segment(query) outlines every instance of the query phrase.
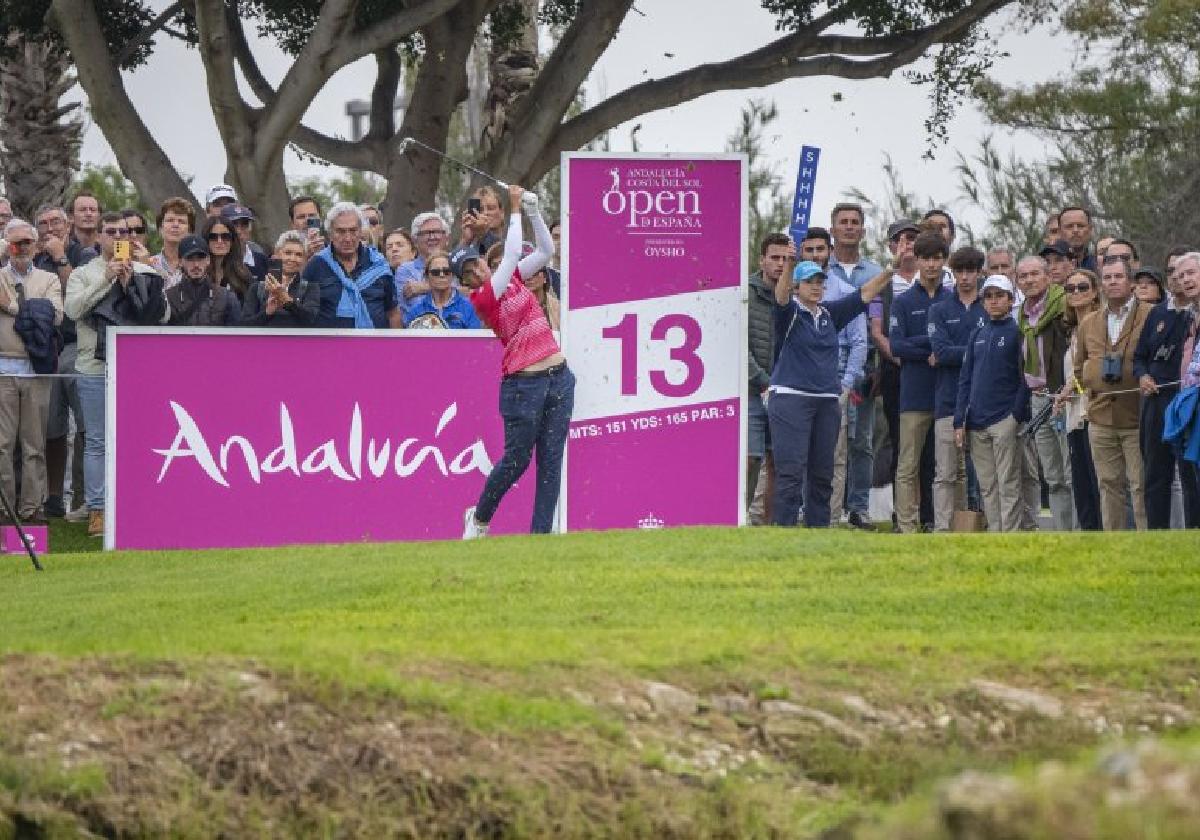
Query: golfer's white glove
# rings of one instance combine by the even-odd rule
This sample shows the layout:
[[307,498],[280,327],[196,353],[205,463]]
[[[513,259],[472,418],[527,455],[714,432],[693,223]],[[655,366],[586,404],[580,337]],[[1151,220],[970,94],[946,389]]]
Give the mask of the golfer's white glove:
[[537,211],[539,206],[539,201],[538,196],[534,193],[529,191],[525,191],[522,196],[522,204],[525,210],[529,213],[533,213]]

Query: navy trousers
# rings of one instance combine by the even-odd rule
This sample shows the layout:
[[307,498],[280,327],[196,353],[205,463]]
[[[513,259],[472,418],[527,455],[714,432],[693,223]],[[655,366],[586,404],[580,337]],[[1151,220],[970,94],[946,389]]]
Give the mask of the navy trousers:
[[810,527],[828,527],[830,519],[830,504],[835,455],[840,423],[839,401],[834,397],[824,398],[772,392],[768,402],[768,412],[775,469],[775,483],[772,513],[772,525],[796,525],[800,506],[803,502],[805,524]]
[[503,496],[527,469],[535,449],[537,454],[535,500],[530,533],[548,533],[552,530],[554,513],[559,497],[562,461],[573,405],[575,378],[570,369],[564,366],[550,374],[529,377],[509,376],[502,381],[500,392],[500,412],[504,422],[505,437],[504,454],[488,477],[476,508],[476,519],[484,524],[490,522]]

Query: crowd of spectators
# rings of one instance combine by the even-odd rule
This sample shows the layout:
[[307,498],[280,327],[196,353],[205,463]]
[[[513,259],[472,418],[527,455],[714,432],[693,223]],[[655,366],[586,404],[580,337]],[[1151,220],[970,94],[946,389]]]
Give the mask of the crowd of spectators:
[[[829,228],[812,227],[801,242],[773,233],[759,244],[759,269],[749,279],[749,446],[746,502],[752,524],[837,523],[873,529],[871,494],[890,512],[894,532],[987,528],[994,531],[1200,527],[1200,435],[1195,386],[1200,380],[1200,253],[1183,245],[1170,251],[1164,271],[1141,264],[1137,244],[1117,236],[1094,239],[1093,219],[1085,207],[1067,206],[1048,221],[1042,248],[1024,256],[1005,248],[954,247],[955,222],[945,210],[933,209],[920,220],[899,219],[886,230],[891,258],[885,268],[863,256],[864,214],[856,203],[835,206]],[[836,325],[837,386],[804,372],[819,363],[820,341],[833,342]],[[843,324],[842,299],[870,292],[865,311]],[[835,400],[837,421],[822,419]]]
[[[774,233],[759,243],[759,269],[749,280],[748,508],[753,524],[840,523],[871,529],[873,502],[886,495],[895,531],[947,530],[984,521],[991,530],[1200,527],[1200,434],[1186,454],[1173,400],[1200,378],[1200,254],[1184,246],[1172,250],[1162,271],[1141,264],[1136,244],[1121,237],[1096,237],[1088,210],[1069,206],[1047,221],[1044,245],[1036,255],[955,246],[955,220],[942,209],[889,225],[887,269],[863,256],[864,213],[858,204],[838,204],[827,228],[812,227],[800,243]],[[378,207],[341,202],[324,209],[312,195],[290,200],[290,225],[266,252],[255,238],[256,216],[227,184],[206,191],[203,212],[187,198],[168,198],[151,220],[138,210],[105,208],[85,189],[63,206],[42,206],[30,222],[13,218],[9,203],[0,198],[4,251],[0,277],[0,486],[23,521],[65,516],[100,536],[104,528],[105,331],[110,326],[390,329],[415,328],[476,329],[486,325],[462,287],[464,265],[498,263],[506,217],[501,196],[488,185],[472,192],[454,225],[436,211],[417,213],[409,226],[386,232]],[[787,341],[817,342],[836,326],[836,379],[809,382],[795,361],[810,350]],[[524,280],[552,329],[560,329],[560,277],[554,262]],[[828,306],[869,288],[871,300],[838,307],[826,324]],[[794,334],[798,312],[807,312],[812,324]],[[152,225],[162,246],[150,254]]]
[[[460,287],[463,266],[496,254],[507,219],[498,192],[487,186],[472,192],[458,221],[459,239],[451,242],[451,225],[437,211],[418,213],[409,227],[385,232],[378,206],[339,202],[326,209],[313,196],[299,195],[289,202],[290,227],[278,236],[269,254],[255,239],[255,214],[227,184],[208,189],[202,213],[188,197],[165,200],[153,220],[138,210],[106,208],[86,188],[73,195],[65,207],[42,206],[30,222],[13,218],[10,204],[0,197],[0,228],[4,241],[0,272],[0,486],[22,521],[44,522],[48,516],[87,522],[90,535],[104,532],[105,332],[111,326],[391,329],[479,329],[485,325]],[[558,271],[550,265],[525,280],[552,329],[559,329]],[[152,220],[161,246],[157,254],[149,251]],[[31,341],[31,328],[52,343],[48,349]],[[72,464],[67,464],[72,427],[75,431]],[[69,468],[72,493],[64,493]]]

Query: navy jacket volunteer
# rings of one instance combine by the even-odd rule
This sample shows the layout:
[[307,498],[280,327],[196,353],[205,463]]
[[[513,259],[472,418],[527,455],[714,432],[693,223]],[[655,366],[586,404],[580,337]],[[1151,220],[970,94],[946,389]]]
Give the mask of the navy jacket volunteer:
[[1179,458],[1173,446],[1162,439],[1167,407],[1179,392],[1181,357],[1193,320],[1190,308],[1178,306],[1173,297],[1153,307],[1147,317],[1133,357],[1133,372],[1140,385],[1146,375],[1153,380],[1156,390],[1148,394],[1143,391],[1140,418],[1140,439],[1144,472],[1144,492],[1148,527],[1152,529],[1170,528],[1172,484],[1178,465],[1184,505],[1184,523],[1187,528],[1200,527],[1200,498],[1196,466],[1185,459]]
[[929,313],[932,306],[955,295],[944,286],[939,286],[931,298],[922,284],[918,282],[894,299],[891,311],[889,338],[893,354],[901,360],[899,411],[934,412],[937,369],[928,365],[928,358],[932,351],[928,326]]
[[989,319],[980,299],[976,299],[969,307],[964,306],[958,295],[952,293],[949,298],[939,301],[930,308],[928,328],[931,348],[937,359],[934,412],[936,420],[954,416],[957,401],[959,376],[970,338],[975,329],[984,325]]
[[791,296],[792,285],[786,273],[776,286],[774,330],[780,348],[769,388],[768,410],[776,473],[772,520],[775,525],[795,525],[802,499],[808,527],[828,527],[834,462],[840,416],[838,398],[842,388],[838,375],[839,331],[866,309],[866,301],[874,298],[890,276],[883,272],[857,292],[832,302],[819,303],[826,276],[815,262],[804,261],[796,266],[792,278],[814,286],[800,291],[801,303]]
[[959,376],[954,421],[954,428],[985,429],[1012,415],[1019,423],[1029,419],[1029,392],[1025,384],[1023,369],[1023,336],[1015,320],[1010,315],[998,321],[988,320],[973,333],[968,344]]

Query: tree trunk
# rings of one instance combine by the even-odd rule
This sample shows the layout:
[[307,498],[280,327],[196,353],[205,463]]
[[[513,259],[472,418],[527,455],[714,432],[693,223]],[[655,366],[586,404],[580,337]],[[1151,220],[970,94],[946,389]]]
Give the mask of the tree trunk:
[[73,0],[53,0],[52,9],[54,25],[67,45],[78,73],[80,83],[88,97],[91,114],[115,153],[120,170],[137,188],[141,196],[152,209],[171,196],[191,197],[191,190],[175,169],[138,114],[125,89],[118,70],[99,33],[102,29],[93,2],[77,2]]
[[[454,110],[466,96],[466,62],[478,22],[467,8],[457,14],[440,17],[423,29],[426,44],[425,57],[418,70],[409,105],[396,138],[412,137],[436,149],[445,149]],[[385,223],[391,228],[406,223],[418,213],[433,209],[442,159],[420,147],[411,147],[403,154],[397,154],[395,141],[386,151],[384,171],[380,172],[387,180],[387,192],[384,202]]]
[[16,216],[32,222],[38,209],[45,205],[61,205],[79,165],[82,124],[77,112],[78,102],[60,106],[60,100],[76,81],[69,74],[70,60],[63,50],[49,42],[30,42],[13,32],[6,41],[11,57],[0,61],[0,172],[8,199]]
[[513,0],[514,5],[520,5],[524,20],[521,30],[511,41],[495,45],[489,57],[489,86],[484,105],[482,133],[478,139],[481,158],[487,156],[513,128],[509,121],[514,104],[532,88],[538,73],[537,19],[539,0]]

